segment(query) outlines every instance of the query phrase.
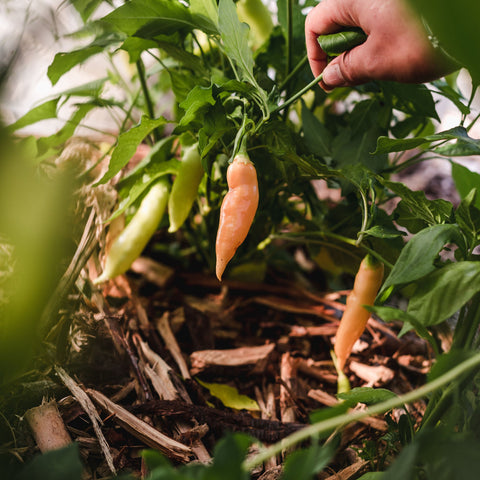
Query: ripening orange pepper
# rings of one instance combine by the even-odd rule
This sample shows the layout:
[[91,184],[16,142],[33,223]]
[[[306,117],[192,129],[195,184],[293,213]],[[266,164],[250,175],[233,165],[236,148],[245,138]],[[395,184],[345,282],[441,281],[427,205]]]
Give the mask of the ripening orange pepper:
[[220,281],[228,263],[233,257],[237,249],[245,239],[253,221],[258,205],[259,200],[258,181],[255,167],[246,153],[238,153],[227,170],[227,181],[229,190],[223,200],[220,212],[219,225],[216,240],[216,276]]
[[334,351],[338,361],[337,368],[342,371],[349,356],[355,342],[359,339],[363,332],[371,313],[362,306],[365,305],[373,305],[378,292],[383,281],[384,267],[383,263],[379,261],[369,254],[362,261],[355,277],[354,286],[346,301],[346,307],[340,322],[335,338]]

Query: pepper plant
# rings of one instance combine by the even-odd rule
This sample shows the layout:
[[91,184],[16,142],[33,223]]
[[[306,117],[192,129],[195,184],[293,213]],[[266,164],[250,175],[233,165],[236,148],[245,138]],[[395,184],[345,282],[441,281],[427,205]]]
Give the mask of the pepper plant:
[[[225,277],[264,280],[267,270],[288,273],[302,269],[288,253],[290,246],[299,246],[325,270],[326,279],[334,285],[334,272],[354,273],[367,253],[385,264],[385,279],[372,312],[385,321],[402,321],[403,333],[412,329],[429,342],[437,360],[424,389],[403,398],[373,389],[344,393],[344,411],[332,409],[330,418],[312,424],[311,430],[290,439],[292,444],[311,437],[315,440],[310,448],[292,455],[291,465],[305,464],[305,479],[324,468],[334,453],[334,439],[318,444],[319,434],[348,424],[347,407],[360,403],[373,404],[371,413],[382,413],[428,395],[428,408],[423,421],[407,434],[403,452],[381,478],[433,478],[438,472],[426,447],[436,429],[439,450],[479,443],[474,433],[478,414],[475,367],[479,362],[477,331],[480,323],[480,264],[477,253],[480,242],[480,176],[456,161],[458,157],[480,155],[480,142],[469,134],[478,118],[472,113],[476,86],[466,98],[456,83],[456,74],[428,85],[407,85],[390,82],[373,82],[353,88],[342,88],[328,94],[317,87],[307,64],[304,42],[305,10],[315,2],[276,1],[275,16],[257,0],[190,0],[132,0],[121,3],[71,0],[83,23],[77,34],[91,41],[71,51],[57,53],[47,73],[54,86],[69,70],[100,54],[110,63],[109,75],[46,100],[6,128],[12,136],[21,128],[55,116],[66,101],[73,101],[76,107],[65,125],[54,135],[40,138],[15,137],[16,147],[35,155],[37,168],[47,166],[90,115],[100,108],[111,112],[119,132],[103,151],[109,164],[92,185],[93,189],[113,183],[119,198],[105,225],[124,215],[128,223],[154,185],[172,186],[170,199],[161,202],[163,211],[152,226],[164,232],[161,243],[150,237],[149,254],[175,254],[168,244],[180,242],[191,255],[178,264],[199,266],[209,276],[215,271],[215,240],[221,203],[226,191],[226,169],[240,148],[245,148],[258,173],[259,206],[248,235],[225,272]],[[450,163],[460,202],[454,205],[445,198],[430,198],[398,181],[396,175],[415,164],[439,158]],[[458,126],[439,131],[436,103],[440,97],[461,113]],[[278,444],[252,460],[246,460],[235,478],[247,478],[249,469],[282,449]],[[189,469],[198,473],[202,467],[189,467],[174,475],[172,466],[163,463],[152,478],[189,478]],[[340,200],[321,199],[314,187],[314,179],[341,193]],[[140,145],[149,145],[149,153],[134,168],[127,166]],[[185,172],[179,159],[185,151],[190,156],[194,147],[195,171]],[[114,65],[127,54],[132,77],[125,79]],[[438,340],[439,326],[453,329],[451,345],[447,347]],[[123,97],[114,99],[106,94],[109,83],[121,87]],[[393,302],[399,295],[407,301],[403,310]],[[108,14],[97,15],[99,5],[111,7]],[[244,438],[235,446],[245,456]],[[284,478],[293,478],[292,467],[286,467]],[[450,318],[459,315],[452,328]]]

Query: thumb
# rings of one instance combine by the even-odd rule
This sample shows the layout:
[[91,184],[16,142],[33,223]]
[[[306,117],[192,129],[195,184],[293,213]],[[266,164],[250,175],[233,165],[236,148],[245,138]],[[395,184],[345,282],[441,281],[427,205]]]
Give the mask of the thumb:
[[370,51],[369,45],[363,44],[348,51],[333,59],[324,69],[322,78],[323,86],[328,90],[336,87],[357,85],[371,79],[373,60],[371,55],[369,55]]

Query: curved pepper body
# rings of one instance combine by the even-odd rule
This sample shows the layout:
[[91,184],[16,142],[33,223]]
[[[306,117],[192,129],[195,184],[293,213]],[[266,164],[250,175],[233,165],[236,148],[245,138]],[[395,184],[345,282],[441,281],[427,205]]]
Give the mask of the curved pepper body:
[[373,305],[378,292],[383,281],[384,267],[383,263],[377,261],[368,255],[362,261],[355,277],[354,285],[352,290],[346,301],[346,307],[336,334],[335,340],[334,351],[337,358],[339,371],[343,369],[355,342],[359,339],[363,332],[371,313],[362,306],[365,305]]
[[240,153],[234,159],[227,171],[227,182],[230,189],[223,200],[220,212],[219,226],[216,241],[216,276],[220,281],[228,263],[233,257],[238,248],[246,238],[252,223],[258,206],[259,196],[257,175],[254,165],[246,155]]
[[126,272],[130,267],[134,260],[138,258],[149,241],[155,232],[165,212],[167,205],[169,190],[168,182],[164,179],[162,179],[152,186],[142,201],[137,211],[125,228],[113,242],[107,256],[104,269],[101,275],[93,283],[98,284],[108,280]]
[[199,186],[204,174],[204,170],[201,162],[201,158],[198,149],[198,143],[187,148],[184,152],[178,173],[173,183],[168,202],[168,210],[170,226],[168,231],[172,233],[177,231],[183,224],[187,218],[198,193]]

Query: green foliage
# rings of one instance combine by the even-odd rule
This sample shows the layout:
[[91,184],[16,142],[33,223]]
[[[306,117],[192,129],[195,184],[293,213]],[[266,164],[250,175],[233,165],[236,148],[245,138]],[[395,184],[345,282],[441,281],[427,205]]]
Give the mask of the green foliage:
[[[206,178],[197,186],[199,202],[191,202],[188,218],[174,238],[163,221],[166,241],[187,243],[196,263],[211,273],[214,262],[214,240],[221,202],[227,188],[225,177],[229,161],[244,144],[258,172],[260,203],[253,227],[232,262],[231,274],[241,275],[255,264],[258,278],[263,278],[268,268],[301,271],[288,251],[280,251],[274,239],[302,243],[315,255],[320,247],[335,261],[336,273],[352,273],[365,252],[372,252],[386,264],[388,272],[376,306],[370,309],[384,320],[403,322],[402,333],[413,329],[430,343],[438,362],[428,381],[433,383],[459,363],[441,355],[434,328],[461,311],[454,338],[462,360],[479,344],[474,338],[478,324],[480,265],[475,249],[480,243],[480,176],[454,161],[459,156],[480,155],[480,140],[473,138],[467,116],[471,113],[473,96],[466,100],[452,77],[429,85],[404,85],[391,82],[374,82],[350,89],[343,88],[327,94],[316,87],[305,61],[304,20],[306,3],[278,0],[278,24],[258,50],[252,50],[249,26],[238,19],[234,0],[193,0],[187,3],[174,0],[131,0],[120,5],[99,0],[70,0],[84,23],[76,34],[83,42],[69,52],[58,52],[47,71],[53,85],[74,68],[101,54],[109,65],[107,74],[95,81],[76,86],[45,100],[6,128],[11,135],[46,119],[65,118],[57,133],[41,138],[15,138],[11,157],[34,156],[29,172],[14,178],[17,190],[35,192],[35,202],[15,202],[10,215],[4,215],[0,238],[7,236],[28,263],[19,262],[17,285],[21,286],[9,308],[20,328],[12,327],[2,354],[23,370],[22,358],[39,337],[42,341],[55,319],[37,320],[58,272],[46,274],[48,264],[59,265],[60,247],[50,251],[51,237],[39,235],[38,211],[66,202],[41,173],[54,166],[63,144],[78,131],[91,113],[101,109],[111,114],[118,128],[106,172],[97,185],[113,182],[120,197],[111,219],[134,212],[147,189],[160,178],[171,183],[180,172],[178,159],[184,146],[197,142]],[[450,478],[455,470],[461,479],[468,474],[460,461],[462,456],[477,465],[472,453],[478,446],[470,431],[478,422],[478,401],[470,404],[477,417],[460,415],[452,399],[459,391],[453,388],[451,393],[432,395],[424,424],[434,423],[449,410],[447,426],[430,430],[421,426],[415,431],[407,415],[390,425],[385,456],[376,466],[387,471],[366,473],[363,479]],[[339,395],[340,405],[313,413],[311,421],[326,428],[305,448],[289,455],[282,478],[311,478],[326,467],[335,454],[336,442],[316,443],[347,422],[348,410],[359,402],[374,407],[396,400],[392,391],[368,388]],[[158,454],[146,451],[144,458],[150,470],[149,479],[248,479],[244,461],[252,439],[232,434],[217,445],[212,465],[192,464],[176,468]],[[480,78],[480,66],[471,46],[478,8],[464,2],[453,10],[448,2],[421,0],[418,5],[448,51],[470,67],[476,81]],[[452,164],[452,175],[461,200],[458,206],[443,198],[434,199],[391,178],[403,168],[438,157]],[[461,113],[459,126],[438,132],[436,103],[440,95]],[[320,179],[342,194],[339,201],[319,199],[310,181]],[[55,461],[60,466],[72,463],[63,476],[74,478],[78,473],[74,450],[66,449]],[[1,176],[3,205],[19,197],[7,172]],[[393,293],[405,295],[408,305],[403,311],[385,304]],[[150,151],[126,174],[125,169],[141,145]],[[118,72],[115,62],[128,56],[128,79]],[[236,407],[252,406],[253,401],[233,395]],[[365,456],[379,455],[378,444],[365,445]],[[467,27],[453,36],[448,29],[457,21]],[[114,101],[107,92],[114,85],[123,93]],[[465,397],[475,398],[475,388],[465,382]],[[100,6],[109,8],[109,13],[93,21]],[[58,232],[58,215],[52,215],[51,232]],[[388,464],[400,445],[404,448],[389,469]],[[43,455],[32,468],[44,472]],[[384,208],[392,198],[397,202],[393,211]],[[66,121],[62,108],[71,105]],[[322,39],[331,45],[339,38]],[[36,331],[29,337],[20,332]],[[453,461],[446,465],[447,452]]]

